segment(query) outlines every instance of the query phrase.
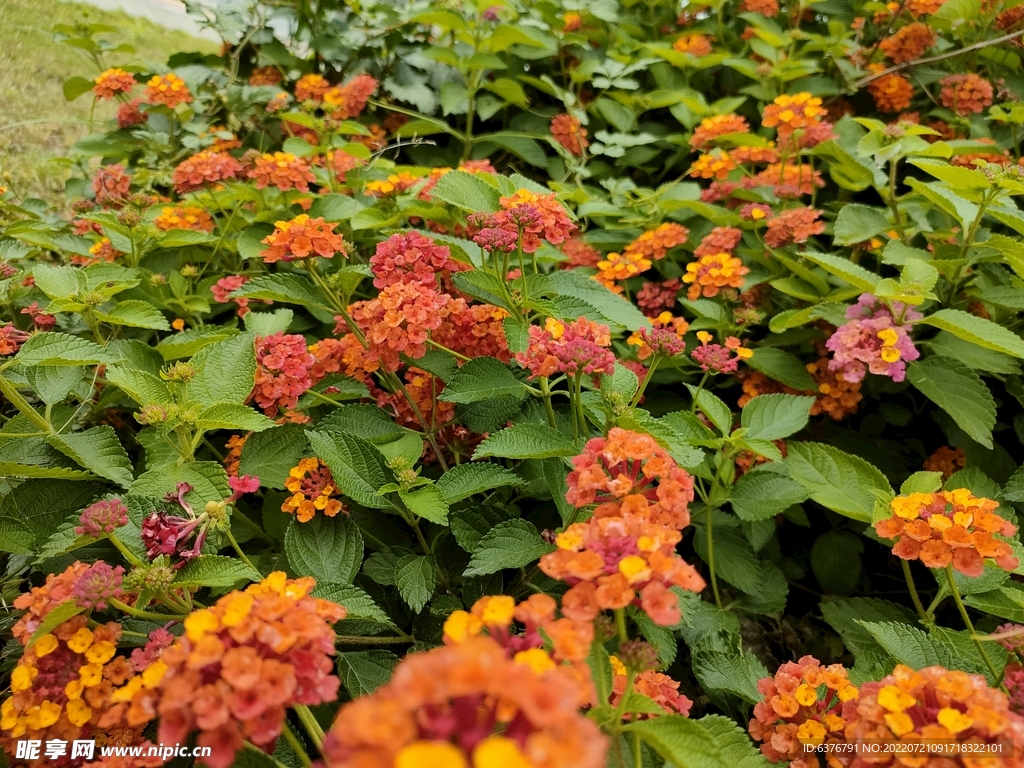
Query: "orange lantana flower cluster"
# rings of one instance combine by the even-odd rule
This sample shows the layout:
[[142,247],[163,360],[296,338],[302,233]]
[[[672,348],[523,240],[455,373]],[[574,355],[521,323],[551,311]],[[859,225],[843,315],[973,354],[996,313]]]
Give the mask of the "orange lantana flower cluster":
[[329,112],[332,119],[339,120],[344,120],[356,117],[362,112],[368,100],[378,88],[378,81],[370,75],[360,74],[352,78],[346,83],[328,88],[323,94],[324,112]]
[[775,676],[761,679],[756,686],[764,699],[755,705],[749,727],[750,734],[760,745],[761,752],[773,763],[789,760],[791,768],[818,768],[818,756],[814,753],[805,753],[803,744],[834,743],[843,739],[843,729],[847,725],[842,714],[845,702],[856,703],[859,691],[850,681],[847,670],[840,664],[824,666],[813,656],[804,656],[796,662],[787,662],[780,667]]
[[539,247],[542,239],[554,245],[561,244],[575,233],[577,229],[562,204],[558,202],[554,193],[548,194],[535,193],[525,189],[519,189],[513,195],[500,197],[499,201],[503,211],[497,214],[499,227],[517,233],[521,225],[523,234],[521,246],[525,253],[534,253]]
[[304,192],[309,192],[309,182],[314,182],[315,178],[307,161],[291,153],[278,151],[261,155],[255,159],[254,166],[248,172],[248,177],[255,180],[256,189],[263,189],[271,185],[282,191],[297,189]]
[[345,509],[338,498],[341,494],[335,483],[329,468],[319,458],[303,458],[296,467],[291,469],[285,483],[285,487],[292,495],[287,498],[280,509],[287,514],[294,514],[300,523],[311,521],[318,510],[328,517],[333,517]]
[[891,503],[893,516],[875,523],[875,530],[880,537],[896,541],[892,553],[906,560],[919,559],[928,568],[944,568],[950,565],[963,574],[974,577],[982,575],[986,560],[992,559],[997,567],[1010,571],[1018,568],[1019,562],[1009,544],[998,539],[993,535],[1012,536],[1016,531],[1016,526],[994,512],[999,505],[998,501],[975,497],[966,488],[932,493],[915,493],[894,498]]
[[691,166],[687,174],[694,178],[724,180],[728,178],[730,172],[736,169],[738,165],[728,152],[722,149],[716,148],[698,157]]
[[581,156],[588,145],[587,137],[587,131],[576,117],[567,113],[557,115],[551,120],[550,127],[551,133],[554,139],[570,153],[576,156]]
[[[663,673],[648,669],[634,675],[632,691],[651,699],[667,714],[676,714],[687,716],[694,702],[678,691],[680,683]],[[618,707],[628,686],[629,672],[621,660],[611,655],[610,660],[613,672],[613,690],[609,702],[614,707]],[[626,714],[625,719],[649,719],[656,716],[651,714],[630,715]]]
[[339,681],[333,674],[334,632],[330,625],[345,617],[345,607],[308,595],[315,585],[313,578],[289,579],[280,571],[269,574],[263,581],[220,598],[213,606],[190,613],[184,620],[184,635],[163,652],[156,664],[165,668],[156,691],[155,711],[159,714],[158,740],[166,744],[185,743],[192,731],[199,731],[198,745],[212,747],[212,755],[203,759],[212,768],[227,768],[246,740],[270,752],[281,732],[287,708],[298,704],[313,705],[335,700]]
[[918,58],[935,43],[935,35],[927,25],[918,21],[900,28],[897,32],[880,43],[879,47],[884,54],[897,64],[911,61]]
[[618,283],[640,274],[651,268],[653,262],[641,252],[625,250],[621,254],[613,252],[608,254],[596,264],[599,271],[595,276],[597,280],[614,292],[621,293],[624,289]]
[[615,358],[610,350],[611,338],[608,326],[581,317],[566,324],[548,317],[544,328],[531,325],[528,332],[529,338],[526,350],[515,354],[516,361],[531,372],[530,378],[547,377],[559,372],[574,376],[601,373],[610,375],[614,372]]
[[665,257],[668,251],[685,243],[689,234],[689,230],[680,224],[672,222],[666,222],[651,230],[646,231],[625,247],[625,251],[637,253],[654,260],[659,260]]
[[74,586],[81,575],[89,569],[90,565],[76,561],[59,574],[48,574],[43,585],[31,588],[28,592],[19,595],[13,602],[14,608],[25,611],[11,629],[13,636],[25,646],[32,635],[40,626],[47,615],[55,608],[71,599]]
[[[131,675],[133,670],[124,657],[115,657],[117,643],[121,635],[121,626],[113,622],[88,629],[88,617],[82,613],[60,624],[49,633],[41,635],[25,651],[10,676],[11,695],[0,707],[0,745],[10,756],[15,754],[15,741],[25,739],[73,741],[77,739],[113,736],[112,740],[128,744],[135,743],[141,735],[137,732],[112,734],[98,728],[98,723],[111,704],[111,693]],[[43,765],[41,759],[32,763]]]
[[698,58],[712,53],[712,38],[706,35],[699,33],[684,33],[675,40],[672,47],[674,51],[691,55]]
[[923,470],[941,472],[943,481],[947,480],[956,472],[966,467],[967,461],[963,448],[952,448],[948,446],[941,446],[923,463]]
[[470,305],[462,298],[451,299],[445,309],[445,318],[432,335],[433,339],[443,346],[470,358],[488,356],[497,358],[503,362],[509,362],[512,358],[504,328],[503,320],[510,315],[506,310],[489,304],[478,304]]
[[684,283],[690,284],[687,296],[691,301],[702,296],[711,297],[717,296],[721,289],[726,287],[739,288],[743,287],[744,277],[749,271],[742,261],[728,252],[722,252],[699,255],[697,260],[687,264],[686,271],[682,278]]
[[817,385],[817,390],[798,391],[769,378],[759,371],[749,370],[742,374],[742,394],[737,403],[741,409],[753,398],[759,395],[780,393],[799,395],[812,395],[816,398],[810,409],[810,415],[815,416],[825,412],[833,419],[838,421],[855,412],[863,396],[860,391],[861,382],[849,382],[828,368],[829,357],[824,357],[805,366]]
[[677,596],[668,590],[671,585],[699,593],[706,585],[703,578],[674,552],[682,536],[680,531],[689,524],[688,504],[693,498],[693,480],[651,436],[614,427],[607,437],[593,438],[573,461],[574,471],[569,474],[566,500],[576,508],[598,504],[588,522],[572,524],[556,537],[557,550],[540,558],[541,571],[572,586],[562,600],[562,613],[572,619],[593,620],[601,610],[623,608],[636,602],[660,626],[670,626],[681,620]]
[[604,768],[607,740],[596,725],[579,713],[579,684],[571,668],[552,664],[548,669],[531,657],[520,662],[508,658],[505,649],[491,637],[470,637],[463,642],[408,656],[396,668],[390,682],[373,692],[343,706],[324,741],[323,752],[328,768],[363,768],[367,766],[485,768]]
[[914,94],[914,88],[910,81],[904,75],[896,73],[890,73],[875,79],[868,83],[867,88],[874,101],[878,111],[894,113],[903,111],[909,107]]
[[129,92],[137,84],[134,75],[120,68],[112,68],[106,70],[94,79],[93,91],[97,98],[103,100],[111,99],[118,94]]
[[330,83],[324,76],[315,73],[311,73],[302,76],[296,81],[294,93],[295,99],[299,102],[310,101],[321,102],[324,95],[330,87]]
[[[984,768],[1018,768],[1024,764],[1024,718],[1012,712],[1006,694],[988,686],[984,676],[932,666],[916,671],[901,664],[880,681],[862,684],[858,698],[844,703],[845,737],[846,742],[936,742],[936,751],[916,753],[911,764],[906,755],[897,755],[890,751],[872,755],[872,765]],[[976,745],[977,753],[952,754],[944,748],[952,742]],[[998,740],[1004,741],[999,756],[981,751],[986,744],[992,744]]]
[[182,229],[203,232],[211,232],[214,228],[214,223],[209,213],[197,206],[178,206],[176,207],[164,207],[160,215],[155,218],[153,223],[159,230],[168,231],[174,229]]
[[147,87],[144,98],[147,103],[163,105],[173,109],[182,104],[189,103],[194,99],[183,79],[172,72],[165,75],[156,75],[147,82]]
[[259,253],[265,263],[287,262],[307,258],[314,255],[330,259],[337,253],[346,256],[346,248],[341,236],[333,232],[338,223],[326,222],[322,217],[312,218],[307,214],[303,213],[290,220],[275,222],[275,231],[260,241],[269,247]]
[[429,333],[439,327],[443,321],[442,312],[451,298],[432,287],[418,282],[402,282],[392,283],[381,290],[376,298],[353,305],[350,309],[351,316],[364,331],[369,351],[385,370],[396,371],[403,364],[399,356],[403,354],[413,359],[420,359],[426,352],[426,344]]
[[792,95],[784,94],[774,99],[773,103],[766,106],[763,112],[762,126],[776,129],[780,138],[790,137],[795,131],[809,129],[821,123],[828,114],[822,104],[822,99],[805,92]]
[[242,171],[242,164],[231,155],[225,152],[214,152],[210,150],[204,150],[180,163],[174,170],[172,177],[175,190],[179,195],[197,190],[207,186],[236,178]]
[[960,116],[969,116],[973,114],[978,114],[993,103],[994,88],[991,82],[973,73],[949,75],[941,81],[940,100],[942,105],[954,111]]
[[795,243],[805,243],[810,237],[825,232],[825,224],[820,218],[822,212],[808,207],[801,207],[784,210],[768,220],[767,227],[764,237],[765,244],[774,248],[778,248]]
[[732,134],[749,134],[750,128],[746,118],[730,113],[728,114],[711,116],[703,119],[695,130],[689,142],[692,149],[697,150],[704,150],[713,144],[718,138]]
[[307,351],[315,358],[309,373],[314,385],[330,374],[340,373],[361,382],[366,382],[371,374],[379,369],[379,363],[353,333],[346,333],[337,339],[325,338],[310,346]]

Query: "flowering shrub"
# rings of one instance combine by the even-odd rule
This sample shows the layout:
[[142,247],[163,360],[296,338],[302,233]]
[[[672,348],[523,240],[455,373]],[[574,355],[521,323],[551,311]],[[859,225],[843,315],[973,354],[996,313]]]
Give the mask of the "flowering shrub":
[[[1023,253],[1021,7],[1001,0],[908,0],[903,3],[663,3],[351,4],[280,1],[219,6],[203,19],[225,38],[222,53],[107,66],[112,32],[84,26],[57,31],[96,65],[65,83],[66,96],[104,102],[114,117],[68,151],[68,203],[52,210],[12,189],[0,192],[0,552],[9,639],[0,669],[0,744],[14,766],[42,764],[17,745],[96,739],[99,746],[179,742],[211,747],[207,766],[465,768],[817,765],[823,743],[829,766],[1016,766],[1024,743],[1024,599],[1017,504],[1024,504]],[[891,744],[942,742],[908,759]],[[891,746],[857,754],[867,739]]]

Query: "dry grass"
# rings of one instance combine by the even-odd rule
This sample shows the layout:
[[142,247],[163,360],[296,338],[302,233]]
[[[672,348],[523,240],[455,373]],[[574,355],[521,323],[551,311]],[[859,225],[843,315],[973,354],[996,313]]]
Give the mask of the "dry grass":
[[[161,64],[173,52],[187,50],[216,50],[212,44],[183,33],[162,28],[144,19],[132,18],[123,13],[102,11],[89,6],[52,0],[0,0],[0,173],[4,174],[0,185],[12,188],[21,198],[39,197],[49,201],[59,201],[68,171],[52,160],[78,139],[88,134],[88,121],[92,98],[87,94],[71,104],[65,100],[62,87],[65,80],[76,75],[91,79],[98,74],[92,62],[76,49],[54,41],[52,30],[55,24],[105,24],[118,28],[118,33],[105,36],[112,41],[133,45],[137,54],[110,56],[109,64],[144,63]],[[107,104],[96,110],[95,120],[110,119],[114,108]]]

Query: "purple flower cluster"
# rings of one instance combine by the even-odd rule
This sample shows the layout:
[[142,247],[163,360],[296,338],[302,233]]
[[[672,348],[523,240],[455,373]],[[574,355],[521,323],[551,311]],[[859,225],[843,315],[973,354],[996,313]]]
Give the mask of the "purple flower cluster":
[[918,359],[920,354],[910,338],[911,322],[923,316],[899,302],[893,302],[891,311],[872,294],[866,293],[860,296],[856,304],[847,309],[846,316],[850,320],[835,331],[825,345],[834,354],[829,364],[830,370],[837,371],[842,378],[851,383],[861,382],[868,370],[874,374],[887,376],[900,383],[905,379],[906,363]]
[[103,561],[97,561],[82,573],[75,582],[72,589],[72,594],[77,604],[80,608],[103,610],[111,598],[120,598],[124,592],[121,587],[125,569],[121,566],[112,567]]
[[114,499],[97,501],[83,510],[79,520],[80,525],[75,528],[76,535],[80,536],[85,535],[95,538],[99,538],[111,533],[128,522],[128,511],[121,499]]

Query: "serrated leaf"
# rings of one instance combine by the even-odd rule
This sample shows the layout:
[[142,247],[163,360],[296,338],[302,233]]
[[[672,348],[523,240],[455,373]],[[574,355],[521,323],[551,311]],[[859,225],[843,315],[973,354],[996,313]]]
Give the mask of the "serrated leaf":
[[433,595],[436,578],[436,565],[432,556],[407,555],[399,560],[396,566],[395,575],[396,585],[403,599],[416,614],[420,612]]
[[895,622],[870,622],[859,620],[857,621],[888,654],[898,662],[917,670],[927,666],[940,665],[949,668],[957,666],[948,648],[936,642],[924,632],[912,626]]
[[117,302],[109,311],[94,313],[97,319],[108,324],[167,331],[171,329],[164,315],[157,309],[147,302],[139,300],[126,300]]
[[351,585],[362,563],[364,547],[362,535],[354,522],[346,515],[338,515],[332,518],[317,513],[309,522],[301,523],[295,518],[290,521],[285,535],[284,548],[289,563],[299,576],[312,576],[319,581],[343,585]]
[[932,326],[948,332],[960,338],[985,348],[1020,358],[1024,358],[1024,341],[1018,335],[995,323],[960,310],[950,309],[941,309],[917,322]]
[[158,377],[150,373],[133,367],[121,366],[108,366],[105,374],[107,381],[115,385],[127,394],[141,406],[156,404],[169,404],[173,401],[173,397],[167,385]]
[[55,533],[63,523],[97,498],[104,490],[101,484],[49,479],[28,479],[15,487],[0,498],[0,550],[20,554],[33,554],[39,545]]
[[848,245],[865,242],[878,234],[891,228],[886,210],[855,203],[847,203],[840,208],[838,215],[834,224],[833,241],[835,245]]
[[165,337],[156,345],[156,349],[166,361],[192,356],[202,348],[233,336],[238,332],[236,330],[222,326],[212,325],[197,328],[193,328]]
[[306,279],[298,275],[288,274],[275,274],[253,278],[231,294],[231,298],[242,298],[261,299],[316,308],[326,311],[333,311],[324,302],[323,298],[312,284]]
[[55,331],[35,333],[23,344],[15,359],[24,366],[72,366],[111,364],[119,361],[109,350],[83,338]]
[[723,653],[706,650],[699,650],[694,652],[692,661],[694,674],[705,689],[724,692],[734,695],[751,704],[755,704],[761,701],[763,697],[758,691],[757,684],[760,679],[770,674],[756,657],[749,653]]
[[859,290],[867,292],[873,291],[879,280],[878,276],[843,257],[808,251],[801,254],[807,259],[817,264],[831,274],[846,282]]
[[47,443],[93,473],[126,488],[131,485],[134,479],[131,461],[112,427],[104,425],[91,428],[83,432],[52,435],[45,437]]
[[677,768],[725,768],[722,752],[714,735],[696,722],[680,715],[665,715],[661,717],[633,722],[625,727],[626,732],[637,734],[663,758]]
[[215,462],[170,463],[148,471],[136,479],[129,489],[129,494],[142,497],[162,499],[166,493],[175,491],[178,483],[188,483],[193,489],[184,497],[195,508],[202,509],[208,501],[222,501],[231,495],[224,467]]
[[187,562],[176,574],[173,583],[173,587],[185,587],[192,588],[207,587],[228,588],[233,587],[241,582],[256,582],[262,578],[260,573],[250,566],[236,558],[217,555],[201,555]]
[[909,476],[901,485],[900,490],[900,495],[908,495],[914,493],[933,493],[939,491],[942,487],[942,473],[933,471],[918,471]]
[[328,582],[318,582],[311,593],[312,596],[333,602],[344,607],[347,612],[346,619],[365,619],[387,624],[391,624],[392,620],[374,601],[363,589],[353,585],[344,585]]
[[882,472],[865,460],[825,444],[809,442],[791,442],[787,462],[791,477],[806,488],[811,499],[825,507],[848,517],[870,523],[876,499],[876,492],[892,495],[892,488]]
[[729,718],[721,715],[706,715],[695,721],[711,733],[722,752],[724,765],[733,768],[769,768],[769,762],[754,744],[745,729],[740,727],[736,722]]
[[511,519],[498,524],[481,538],[473,554],[464,576],[481,576],[496,572],[505,568],[516,568],[525,566],[553,549],[552,545],[546,543],[532,524],[522,519]]
[[523,384],[514,377],[509,366],[492,357],[478,357],[466,363],[454,374],[438,397],[442,401],[456,403],[470,403],[497,398],[509,398],[519,401],[523,400],[528,394]]
[[753,351],[753,356],[746,361],[750,367],[773,379],[801,392],[808,391],[817,392],[817,385],[804,365],[797,357],[783,350],[773,347],[759,347]]
[[211,406],[226,402],[243,403],[254,388],[256,367],[255,356],[255,333],[244,333],[204,347],[198,351],[192,359],[192,363],[196,370],[195,376],[187,383],[188,400],[207,406]]
[[474,508],[455,511],[450,516],[450,525],[451,531],[456,541],[466,552],[473,553],[476,549],[481,539],[489,532],[503,522],[510,519],[508,513],[495,507],[486,505],[481,505]]
[[286,424],[249,436],[242,449],[239,466],[239,475],[253,475],[259,477],[262,485],[270,488],[283,489],[290,469],[296,466],[307,450],[308,444],[304,429],[300,425]]
[[393,474],[387,466],[383,455],[369,442],[355,435],[333,427],[320,431],[307,431],[306,435],[315,454],[327,464],[338,487],[344,494],[363,506],[379,509],[389,507],[389,502],[377,492],[383,486],[393,481]]
[[933,356],[909,364],[906,378],[921,392],[944,411],[974,440],[989,449],[993,447],[992,430],[996,422],[996,404],[988,388],[977,373],[957,360],[941,356]]
[[594,279],[579,272],[571,270],[558,270],[549,276],[552,291],[557,295],[569,296],[586,302],[598,310],[608,321],[632,331],[649,327],[649,322],[635,306],[621,296],[612,292]]
[[530,423],[520,423],[490,435],[477,447],[473,455],[474,460],[490,457],[498,457],[518,459],[537,459],[575,455],[577,450],[573,442],[559,431],[548,426]]
[[445,499],[442,491],[433,484],[429,484],[410,490],[399,490],[399,497],[409,510],[419,517],[427,520],[438,525],[448,526],[448,503]]
[[64,400],[71,391],[82,381],[84,369],[72,366],[35,366],[24,369],[25,379],[46,404],[54,404]]
[[469,212],[495,212],[501,209],[498,190],[491,186],[474,174],[456,170],[444,174],[431,191],[431,197]]
[[490,462],[469,462],[452,467],[438,479],[436,485],[443,495],[448,504],[454,504],[475,494],[488,492],[500,487],[524,485],[522,479],[510,470]]
[[732,425],[732,416],[730,408],[718,397],[706,389],[687,384],[688,389],[691,395],[696,401],[697,406],[724,435],[730,434]]
[[340,653],[338,660],[338,673],[346,690],[353,698],[368,695],[390,680],[392,673],[400,659],[393,653],[383,650],[372,650],[368,651]]
[[196,428],[205,431],[220,429],[238,430],[256,432],[260,432],[275,426],[275,422],[262,414],[247,406],[239,403],[216,403],[202,411],[196,421]]
[[753,469],[740,477],[732,488],[729,499],[736,514],[740,519],[753,522],[772,518],[794,504],[802,503],[808,496],[806,489],[786,475],[766,469]]
[[744,436],[746,440],[758,439],[765,440],[775,440],[787,437],[800,431],[807,423],[811,406],[814,404],[816,398],[783,394],[769,394],[753,397],[743,408],[741,414],[741,426],[746,429]]

